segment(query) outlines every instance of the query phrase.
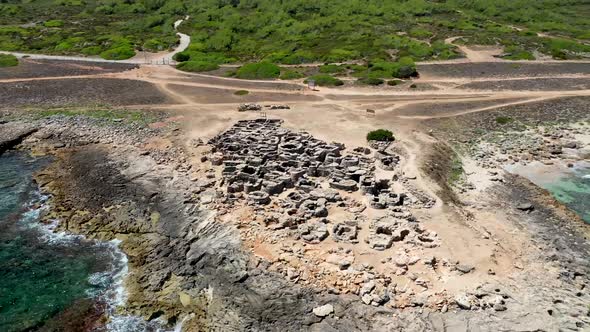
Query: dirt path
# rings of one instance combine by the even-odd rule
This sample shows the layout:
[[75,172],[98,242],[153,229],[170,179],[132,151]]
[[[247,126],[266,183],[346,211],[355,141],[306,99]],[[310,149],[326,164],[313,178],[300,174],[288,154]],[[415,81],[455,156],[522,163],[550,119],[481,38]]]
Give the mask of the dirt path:
[[[4,51],[0,51],[0,53],[11,54],[19,58],[25,57],[30,59],[53,60],[80,61],[110,63],[143,64],[174,64],[173,56],[178,53],[187,49],[190,43],[190,36],[182,33],[178,32],[179,40],[179,45],[171,52],[159,52],[157,53],[138,51],[134,57],[124,60],[109,60],[98,57],[72,56],[51,55]],[[186,18],[178,20],[173,24],[175,31],[182,22],[188,19],[188,15]]]
[[[480,108],[471,109],[463,111],[450,114],[446,114],[433,116],[399,116],[400,118],[405,119],[418,119],[423,120],[435,118],[439,118],[454,117],[462,115],[467,114],[492,110],[503,107],[525,104],[551,99],[562,97],[563,96],[550,95],[552,96],[545,96],[534,98],[528,99],[523,101],[519,101],[504,103],[499,104]],[[584,95],[590,95],[590,90],[589,92]]]

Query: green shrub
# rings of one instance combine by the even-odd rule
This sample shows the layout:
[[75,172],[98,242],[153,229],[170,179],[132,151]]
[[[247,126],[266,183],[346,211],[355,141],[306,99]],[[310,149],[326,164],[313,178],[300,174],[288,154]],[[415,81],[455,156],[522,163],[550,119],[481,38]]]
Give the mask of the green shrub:
[[8,67],[17,66],[19,62],[17,58],[13,55],[0,53],[0,67]]
[[382,129],[377,129],[379,130],[370,131],[367,135],[366,137],[367,141],[394,141],[395,139],[392,132],[390,130]]
[[62,52],[66,52],[72,50],[74,47],[75,46],[71,43],[67,41],[65,41],[60,43],[55,47],[55,51]]
[[379,78],[367,77],[365,78],[361,78],[357,80],[357,82],[363,84],[367,85],[371,85],[375,86],[380,85],[384,83],[384,80]]
[[315,56],[311,52],[305,51],[298,51],[293,53],[284,51],[274,52],[265,57],[263,61],[268,62],[293,65],[312,62],[315,60]]
[[352,75],[356,77],[365,78],[363,77],[382,78],[389,78],[393,77],[398,78],[409,78],[417,75],[416,67],[412,58],[408,57],[403,57],[395,62],[391,62],[379,60],[369,63],[369,69],[363,66],[357,67]]
[[535,56],[531,53],[521,48],[514,46],[510,46],[505,48],[504,52],[508,54],[502,57],[505,59],[516,60],[536,60]]
[[424,39],[429,38],[434,34],[430,31],[422,28],[414,28],[409,31],[409,35],[415,38]]
[[305,75],[302,73],[298,71],[292,70],[286,70],[282,72],[280,76],[280,79],[285,80],[290,80],[303,78]]
[[495,118],[496,122],[496,123],[501,124],[507,124],[513,121],[513,119],[509,117],[501,116],[499,116]]
[[241,96],[250,94],[249,93],[249,91],[247,90],[238,90],[234,92],[234,95]]
[[190,54],[189,54],[186,52],[178,52],[180,53],[176,53],[173,57],[174,60],[178,62],[182,62],[189,61],[190,59]]
[[45,21],[44,24],[45,27],[62,27],[64,24],[65,23],[61,20],[47,20],[49,21]]
[[310,52],[304,51],[299,51],[292,54],[290,54],[282,58],[279,62],[283,64],[288,64],[293,65],[313,62],[315,60],[315,56]]
[[102,58],[110,60],[123,60],[128,59],[134,56],[135,56],[135,52],[131,46],[121,46],[113,48],[112,48],[102,52],[100,55]]
[[389,80],[388,82],[387,80],[387,85],[392,86],[396,86],[403,83],[403,81],[399,80]]
[[257,63],[252,63],[246,64],[239,68],[236,73],[236,77],[242,79],[271,79],[278,78],[280,74],[280,67],[276,65],[269,62],[259,62]]
[[413,83],[413,84],[410,85],[409,88],[414,89],[418,88],[417,87],[417,85]]
[[200,61],[187,61],[177,64],[176,68],[183,71],[192,72],[204,72],[219,69],[219,65],[215,63]]
[[235,62],[237,59],[230,57],[226,57],[223,53],[215,52],[211,52],[191,51],[189,46],[189,50],[177,54],[184,54],[189,56],[189,61],[197,61],[210,62],[219,64]]
[[356,59],[360,57],[360,53],[358,51],[354,51],[341,49],[333,49],[329,51],[329,53],[323,58],[327,62],[342,62],[347,60]]
[[88,46],[90,47],[86,47],[81,50],[81,53],[85,55],[98,55],[102,52],[102,48],[99,46]]
[[323,65],[319,67],[319,71],[320,73],[333,74],[339,74],[344,72],[345,70],[345,68],[341,66],[333,64],[326,64],[328,65]]
[[314,80],[316,85],[319,86],[341,86],[345,83],[343,81],[327,74],[319,74],[309,77],[303,82],[308,84],[309,80]]
[[152,52],[156,52],[161,51],[168,49],[168,45],[163,41],[159,39],[150,39],[144,43],[144,50]]

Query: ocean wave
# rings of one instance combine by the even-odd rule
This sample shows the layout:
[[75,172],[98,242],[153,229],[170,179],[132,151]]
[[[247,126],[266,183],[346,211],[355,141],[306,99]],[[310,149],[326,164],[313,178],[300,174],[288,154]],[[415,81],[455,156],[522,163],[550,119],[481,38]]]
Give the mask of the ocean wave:
[[164,322],[154,321],[148,322],[138,316],[117,314],[117,309],[126,304],[128,294],[124,284],[128,271],[128,258],[118,245],[122,242],[118,240],[104,241],[90,240],[81,235],[77,235],[56,230],[61,220],[53,219],[47,224],[39,222],[41,214],[50,209],[47,203],[49,196],[43,195],[38,190],[33,193],[32,198],[25,206],[25,210],[22,214],[20,220],[20,226],[36,231],[39,240],[54,246],[68,246],[84,244],[91,246],[98,255],[110,262],[110,266],[104,271],[94,273],[89,276],[88,283],[93,287],[85,291],[86,295],[106,304],[105,313],[109,319],[105,330],[115,332],[142,332],[146,331],[155,332],[165,332]]

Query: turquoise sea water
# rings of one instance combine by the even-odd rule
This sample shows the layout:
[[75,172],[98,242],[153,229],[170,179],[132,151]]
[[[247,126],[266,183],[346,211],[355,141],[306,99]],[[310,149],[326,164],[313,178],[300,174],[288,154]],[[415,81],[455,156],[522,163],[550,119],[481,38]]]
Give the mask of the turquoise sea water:
[[565,174],[555,177],[555,181],[554,181],[541,185],[550,192],[554,195],[556,199],[565,204],[580,215],[585,222],[590,223],[590,165],[585,164],[577,166]]
[[43,165],[44,161],[32,158],[22,153],[9,152],[0,156],[0,331],[79,331],[101,329],[100,315],[109,309],[108,301],[117,295],[113,291],[117,276],[124,268],[121,254],[113,243],[100,243],[86,240],[79,236],[52,233],[47,226],[40,224],[38,220],[45,198],[41,196],[32,180],[32,173]]

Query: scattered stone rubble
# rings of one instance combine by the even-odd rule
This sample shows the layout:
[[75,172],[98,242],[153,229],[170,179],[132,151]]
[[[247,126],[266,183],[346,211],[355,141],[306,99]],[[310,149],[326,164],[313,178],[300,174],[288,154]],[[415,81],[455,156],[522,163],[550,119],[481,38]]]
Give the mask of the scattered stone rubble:
[[290,110],[290,106],[289,106],[285,104],[272,104],[270,105],[265,105],[265,107],[270,109],[271,110]]
[[[260,105],[255,103],[243,103],[245,104],[241,104],[237,107],[239,112],[252,111],[260,111],[264,108]],[[272,110],[290,110],[290,106],[289,106],[285,104],[271,104],[267,105],[264,105],[265,108]]]
[[590,127],[575,125],[562,125],[553,127],[540,127],[517,132],[508,132],[494,133],[492,137],[483,137],[469,149],[479,166],[487,168],[498,168],[506,164],[520,163],[525,165],[534,161],[549,163],[553,160],[566,158],[573,159],[583,159],[590,155],[590,149],[582,142],[577,139],[578,136],[590,136]]
[[258,104],[252,103],[244,103],[246,104],[241,104],[238,106],[238,110],[239,112],[252,111],[260,111],[262,110],[262,106]]

